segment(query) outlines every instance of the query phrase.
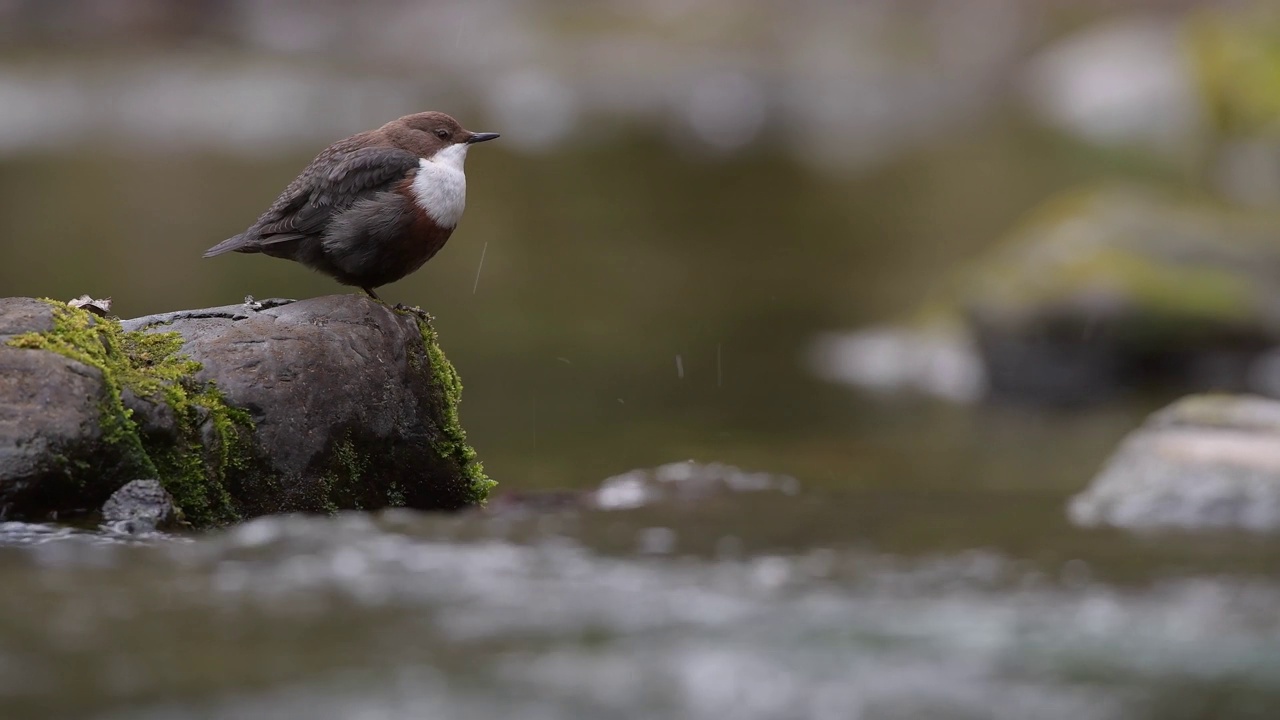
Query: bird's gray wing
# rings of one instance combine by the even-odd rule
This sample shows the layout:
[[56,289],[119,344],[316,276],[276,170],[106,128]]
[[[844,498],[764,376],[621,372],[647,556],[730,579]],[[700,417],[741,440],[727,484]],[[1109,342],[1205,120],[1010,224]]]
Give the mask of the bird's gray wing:
[[360,199],[388,189],[418,167],[419,158],[405,150],[383,147],[363,147],[348,151],[338,145],[318,157],[292,182],[255,225],[253,232],[261,245],[287,241],[322,233],[327,226],[332,216],[349,208]]

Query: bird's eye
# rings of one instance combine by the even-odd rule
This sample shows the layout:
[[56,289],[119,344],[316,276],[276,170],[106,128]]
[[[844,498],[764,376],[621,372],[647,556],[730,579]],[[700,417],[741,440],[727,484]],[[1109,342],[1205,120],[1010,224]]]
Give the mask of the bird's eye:
[[441,128],[435,131],[435,135],[439,138],[443,140],[448,138],[450,134],[448,130]]

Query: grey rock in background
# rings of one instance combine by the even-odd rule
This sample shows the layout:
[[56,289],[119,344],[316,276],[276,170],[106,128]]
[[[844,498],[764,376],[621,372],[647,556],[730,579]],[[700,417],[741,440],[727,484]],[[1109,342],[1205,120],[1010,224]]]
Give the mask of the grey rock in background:
[[1280,529],[1280,402],[1255,396],[1202,395],[1187,397],[1158,412],[1125,440],[1088,488],[1070,501],[1068,513],[1072,521],[1083,526],[1110,526],[1135,529],[1173,528],[1196,529],[1242,529],[1268,532]]

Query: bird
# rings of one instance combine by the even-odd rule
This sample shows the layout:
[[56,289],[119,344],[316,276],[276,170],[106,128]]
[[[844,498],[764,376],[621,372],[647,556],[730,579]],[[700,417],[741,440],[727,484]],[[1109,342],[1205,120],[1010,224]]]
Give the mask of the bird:
[[400,279],[419,269],[445,245],[459,222],[465,206],[466,184],[464,165],[470,146],[498,138],[499,133],[466,131],[453,117],[441,112],[429,111],[402,116],[377,128],[339,140],[320,152],[248,229],[209,248],[203,255],[206,259],[230,252],[255,253],[296,261],[349,286],[357,287],[381,303],[375,289]]

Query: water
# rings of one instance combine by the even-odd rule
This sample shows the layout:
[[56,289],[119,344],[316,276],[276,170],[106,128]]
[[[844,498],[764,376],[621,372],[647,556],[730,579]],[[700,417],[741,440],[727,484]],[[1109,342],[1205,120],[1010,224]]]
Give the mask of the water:
[[[1269,573],[1277,545],[1232,536],[1143,538],[1073,532],[1059,521],[1060,509],[1028,498],[971,497],[942,514],[936,501],[907,493],[793,494],[764,490],[628,511],[571,511],[440,517],[400,511],[329,518],[268,518],[204,537],[127,540],[100,533],[12,523],[0,527],[0,571],[7,582],[0,600],[0,693],[8,717],[169,718],[358,718],[445,717],[611,718],[1231,718],[1268,717],[1280,699],[1280,586]],[[1023,536],[977,550],[903,553],[874,549],[879,523],[907,522],[946,535],[925,519],[978,523],[986,516],[1025,515]],[[1061,558],[1016,551],[1026,546],[1070,548]],[[1224,565],[1210,558],[1226,549],[1238,559]],[[1147,558],[1139,572],[1119,556]]]

